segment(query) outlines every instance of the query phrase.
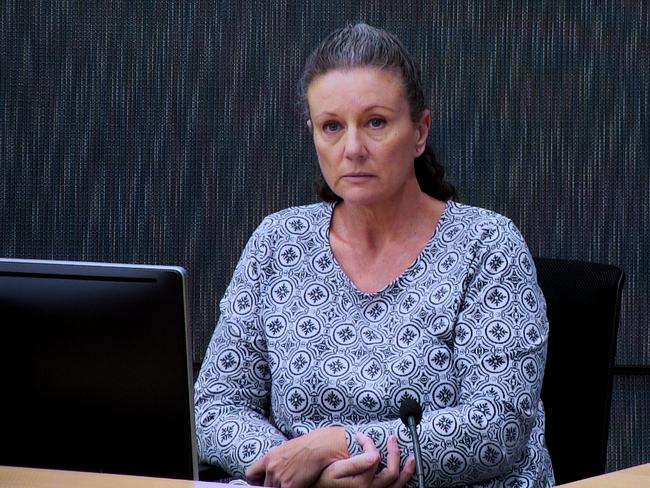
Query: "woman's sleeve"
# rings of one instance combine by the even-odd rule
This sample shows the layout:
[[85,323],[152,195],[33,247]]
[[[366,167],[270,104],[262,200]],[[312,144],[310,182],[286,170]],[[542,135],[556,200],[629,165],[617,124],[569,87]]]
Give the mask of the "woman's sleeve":
[[[536,280],[534,265],[526,244],[516,228],[509,222],[499,225],[497,231],[505,235],[494,245],[487,244],[480,238],[473,243],[474,252],[455,326],[451,353],[454,383],[423,394],[429,398],[440,396],[456,397],[458,401],[451,407],[435,409],[425,407],[421,423],[418,427],[424,464],[426,486],[467,484],[495,477],[512,470],[514,465],[523,461],[531,432],[541,408],[539,400],[545,364],[548,328],[545,301]],[[386,454],[385,433],[397,433],[401,446],[411,446],[410,437],[399,419],[375,423],[346,426],[350,454],[360,453],[353,439],[355,431],[361,431],[373,438],[382,439],[380,448],[384,460]]]
[[220,317],[210,342],[196,382],[194,395],[199,457],[201,462],[219,466],[234,476],[244,478],[245,469],[271,448],[280,444],[286,440],[285,436],[270,423],[270,374],[265,339],[260,327],[259,314],[262,266],[257,231],[247,244],[220,305]]

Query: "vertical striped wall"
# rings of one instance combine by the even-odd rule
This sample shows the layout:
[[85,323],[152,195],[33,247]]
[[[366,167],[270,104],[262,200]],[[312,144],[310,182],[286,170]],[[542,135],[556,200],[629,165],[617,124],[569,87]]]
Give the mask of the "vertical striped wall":
[[[215,322],[218,303],[247,237],[265,213],[314,200],[315,155],[295,100],[295,85],[306,54],[326,33],[348,21],[362,20],[396,32],[422,64],[434,118],[431,140],[466,203],[492,208],[511,217],[524,233],[534,255],[604,262],[621,266],[628,276],[623,302],[617,359],[620,374],[615,381],[609,461],[610,470],[650,461],[650,381],[650,167],[648,114],[650,22],[646,1],[570,0],[554,2],[522,1],[251,1],[73,1],[4,0],[0,5],[0,256],[11,257],[178,264],[189,269],[195,359],[200,361]],[[579,416],[580,406],[566,406]]]

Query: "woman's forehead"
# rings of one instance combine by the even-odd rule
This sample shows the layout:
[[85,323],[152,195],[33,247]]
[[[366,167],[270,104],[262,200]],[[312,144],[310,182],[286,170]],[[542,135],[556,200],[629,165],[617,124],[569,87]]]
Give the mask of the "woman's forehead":
[[381,104],[391,106],[403,105],[406,101],[406,96],[401,76],[396,70],[371,67],[362,67],[358,68],[332,70],[315,78],[310,84],[307,93],[308,102],[311,110],[328,107],[333,109],[337,107],[344,108],[352,106]]
[[309,85],[308,90],[323,80],[337,80],[341,81],[360,80],[370,80],[401,85],[403,85],[403,79],[401,73],[398,68],[390,67],[360,66],[358,67],[345,67],[328,70],[324,73],[320,74],[312,79]]

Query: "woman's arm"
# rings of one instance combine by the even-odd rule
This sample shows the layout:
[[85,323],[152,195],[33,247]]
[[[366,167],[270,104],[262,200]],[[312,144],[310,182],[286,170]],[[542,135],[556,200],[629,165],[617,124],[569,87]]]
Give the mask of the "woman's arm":
[[220,317],[206,353],[195,387],[195,409],[199,456],[201,461],[220,466],[233,475],[242,478],[246,468],[267,451],[285,441],[285,436],[269,422],[270,369],[267,358],[266,344],[258,322],[261,264],[258,258],[257,238],[255,233],[248,243],[237,266],[230,284],[220,304]]
[[319,488],[400,488],[408,482],[415,472],[415,459],[412,455],[407,458],[403,468],[400,468],[400,450],[396,436],[390,436],[388,440],[386,466],[377,474],[377,468],[380,461],[380,454],[372,439],[359,432],[356,436],[356,441],[364,453],[331,463],[324,471],[314,487]]
[[269,451],[246,471],[246,478],[255,485],[293,487],[311,486],[328,466],[335,462],[349,457],[346,444],[344,427],[324,427],[287,441]]
[[[493,230],[503,234],[492,246],[489,239],[476,239],[474,256],[455,324],[451,357],[447,358],[451,371],[449,384],[437,387],[434,391],[422,391],[422,397],[432,400],[426,404],[419,430],[427,485],[448,485],[474,482],[498,476],[509,471],[526,456],[536,455],[527,451],[531,430],[538,419],[540,393],[545,363],[548,326],[543,296],[537,284],[532,259],[522,238],[513,226],[500,221]],[[375,439],[386,439],[390,433],[396,433],[402,446],[410,444],[409,435],[399,419],[347,425],[349,451],[353,455],[359,453],[359,448],[351,440],[356,432],[361,431]],[[384,458],[386,454],[385,443],[379,446]],[[448,404],[444,407],[431,408],[431,404]]]

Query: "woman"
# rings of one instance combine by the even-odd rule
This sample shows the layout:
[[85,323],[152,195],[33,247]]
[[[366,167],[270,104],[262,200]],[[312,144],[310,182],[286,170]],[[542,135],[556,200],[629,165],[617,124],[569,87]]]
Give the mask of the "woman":
[[449,200],[454,194],[426,141],[432,118],[425,104],[419,70],[398,39],[386,32],[360,23],[332,32],[309,57],[302,80],[302,95],[323,178],[322,203],[284,210],[266,218],[251,237],[220,306],[221,315],[196,384],[197,430],[202,461],[220,465],[235,476],[263,486],[405,486],[415,471],[414,459],[408,455],[409,438],[397,414],[402,398],[417,398],[424,411],[419,430],[426,485],[482,484],[486,486],[550,486],[554,479],[544,440],[544,412],[539,398],[545,362],[547,330],[545,305],[527,246],[513,224],[503,216]]

